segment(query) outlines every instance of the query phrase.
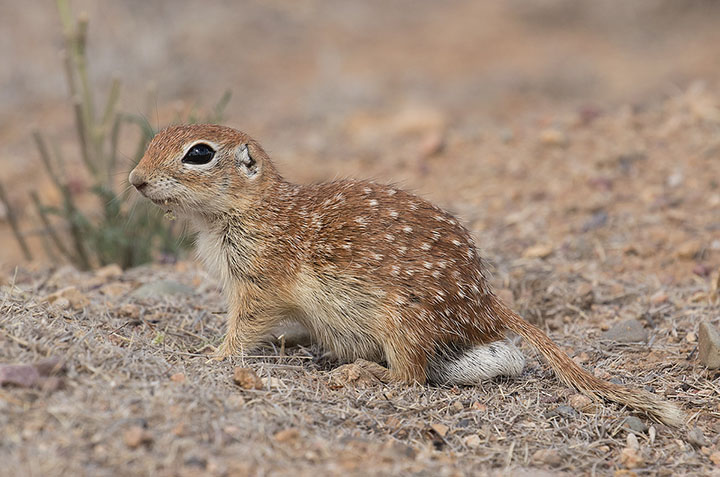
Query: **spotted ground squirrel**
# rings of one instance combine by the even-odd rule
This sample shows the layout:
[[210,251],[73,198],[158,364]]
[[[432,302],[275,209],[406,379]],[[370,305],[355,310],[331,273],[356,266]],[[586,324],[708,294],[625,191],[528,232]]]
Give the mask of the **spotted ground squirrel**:
[[315,340],[344,360],[364,359],[388,364],[390,379],[406,382],[470,385],[500,375],[515,376],[522,372],[525,358],[505,337],[506,330],[519,334],[540,352],[560,379],[586,395],[625,404],[669,425],[681,425],[684,414],[674,405],[647,392],[628,388],[598,379],[576,364],[538,328],[528,323],[500,301],[490,288],[484,263],[469,232],[454,217],[421,198],[394,187],[358,180],[347,180],[311,185],[295,185],[283,179],[260,144],[242,132],[215,124],[170,127],[155,136],[142,159],[129,176],[130,183],[145,196],[168,211],[187,217],[197,231],[197,253],[209,270],[220,278],[229,309],[227,334],[217,353],[219,359],[251,350],[283,321],[295,321],[307,328]]

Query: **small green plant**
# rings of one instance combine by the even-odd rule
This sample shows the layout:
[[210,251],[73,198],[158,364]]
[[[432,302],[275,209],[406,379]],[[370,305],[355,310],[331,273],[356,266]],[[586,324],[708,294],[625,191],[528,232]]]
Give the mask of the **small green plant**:
[[[63,29],[65,47],[64,58],[65,70],[73,108],[78,147],[84,175],[74,170],[71,178],[67,173],[65,160],[56,142],[46,140],[38,130],[33,135],[43,165],[59,194],[60,204],[56,206],[44,205],[36,191],[31,193],[31,198],[41,224],[41,234],[47,255],[52,259],[68,261],[83,270],[116,262],[124,268],[148,262],[159,255],[176,256],[187,244],[174,223],[163,219],[161,212],[146,201],[131,198],[131,192],[126,180],[128,171],[140,160],[148,143],[157,132],[143,116],[119,113],[117,107],[121,86],[118,80],[113,81],[101,111],[97,107],[94,90],[89,77],[86,52],[87,44],[88,18],[82,15],[75,19],[67,0],[56,0]],[[134,155],[129,164],[118,161],[118,146],[121,130],[127,126],[135,127],[138,137]],[[178,116],[175,122],[220,122],[225,108],[230,99],[230,93],[226,92],[209,115],[203,117],[192,111],[185,117]],[[0,185],[0,200],[6,204],[12,228],[26,258],[31,259],[32,255],[3,189]],[[78,198],[89,191],[95,198],[95,206],[80,208]]]

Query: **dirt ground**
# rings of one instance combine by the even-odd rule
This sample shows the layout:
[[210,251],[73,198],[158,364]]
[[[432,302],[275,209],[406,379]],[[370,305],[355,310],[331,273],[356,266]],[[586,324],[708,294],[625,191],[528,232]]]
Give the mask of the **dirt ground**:
[[[101,86],[117,75],[123,82],[122,110],[145,113],[145,87],[153,82],[159,92],[151,121],[161,124],[194,102],[210,105],[228,87],[234,92],[226,122],[258,137],[290,180],[313,181],[349,176],[399,183],[462,217],[494,269],[493,285],[525,318],[540,325],[578,362],[598,376],[649,389],[681,405],[689,415],[687,429],[674,430],[611,403],[589,403],[558,382],[529,347],[521,345],[529,361],[522,376],[465,388],[384,385],[355,367],[343,368],[315,346],[269,346],[256,356],[208,363],[207,352],[222,337],[224,305],[214,280],[189,257],[173,265],[150,265],[125,271],[82,272],[41,259],[24,263],[4,219],[0,224],[0,364],[32,364],[50,357],[59,362],[49,378],[40,377],[32,386],[0,386],[0,475],[720,475],[720,374],[698,363],[698,324],[704,320],[719,326],[717,278],[720,270],[720,69],[718,58],[720,8],[708,1],[580,2],[547,0],[530,2],[284,2],[188,2],[74,2],[90,14],[90,68]],[[26,229],[35,227],[27,192],[47,193],[29,137],[34,127],[42,128],[72,156],[72,121],[58,57],[61,32],[52,6],[0,1],[0,47],[5,63],[0,72],[0,176]],[[628,319],[639,320],[647,337],[633,343],[615,343],[603,332]],[[257,389],[246,389],[232,381],[235,367],[252,368],[260,378]],[[142,298],[138,289],[163,280],[173,289]]]

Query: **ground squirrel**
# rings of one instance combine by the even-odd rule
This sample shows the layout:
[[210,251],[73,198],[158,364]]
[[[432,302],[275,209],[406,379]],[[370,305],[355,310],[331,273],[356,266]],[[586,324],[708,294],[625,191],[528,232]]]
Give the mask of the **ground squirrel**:
[[490,288],[483,259],[479,256],[470,234],[453,216],[417,196],[394,187],[363,181],[347,180],[311,185],[297,185],[284,181],[259,143],[240,131],[217,125],[173,126],[157,134],[128,179],[142,194],[168,211],[187,217],[197,231],[197,253],[211,273],[218,274],[228,303],[228,330],[217,356],[221,358],[252,349],[283,321],[297,321],[308,329],[315,340],[347,361],[362,359],[387,363],[391,379],[407,382],[470,385],[499,375],[514,376],[522,372],[525,358],[504,336],[507,330],[517,333],[540,352],[560,379],[588,396],[605,398],[635,408],[669,425],[681,425],[684,414],[674,405],[642,390],[634,390],[599,379],[578,366],[538,328],[528,323],[502,303]]

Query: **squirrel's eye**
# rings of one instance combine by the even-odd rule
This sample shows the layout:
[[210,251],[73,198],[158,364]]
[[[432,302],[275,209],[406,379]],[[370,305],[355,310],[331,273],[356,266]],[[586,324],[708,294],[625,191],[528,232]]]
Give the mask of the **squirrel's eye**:
[[190,149],[185,155],[182,160],[183,163],[200,165],[209,163],[214,156],[215,152],[209,145],[201,143],[193,145]]

